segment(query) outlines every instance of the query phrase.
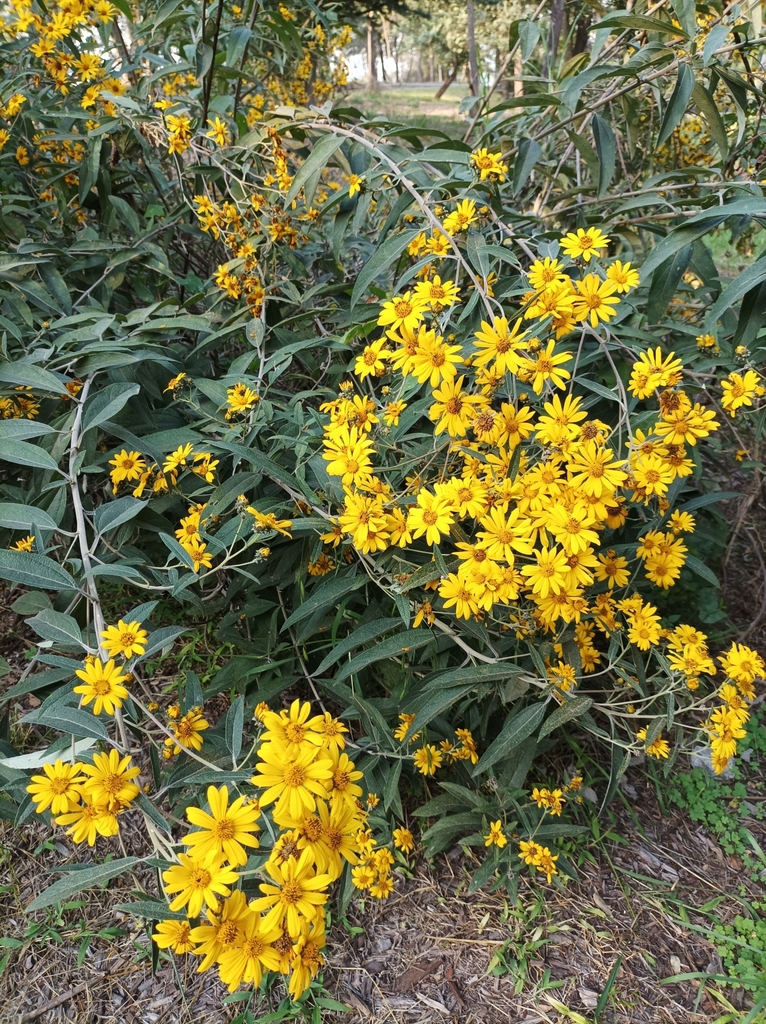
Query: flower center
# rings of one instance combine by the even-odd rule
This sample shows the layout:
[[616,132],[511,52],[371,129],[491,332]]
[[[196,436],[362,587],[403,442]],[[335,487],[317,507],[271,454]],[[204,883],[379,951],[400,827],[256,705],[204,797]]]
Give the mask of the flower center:
[[90,684],[98,696],[103,696],[111,692],[111,684],[108,678],[102,677],[98,677]]
[[265,945],[261,939],[256,937],[246,939],[242,946],[242,950],[246,958],[251,959],[258,959],[264,953]]
[[192,887],[200,889],[206,889],[209,885],[211,881],[211,876],[210,872],[203,868],[198,868],[190,873],[189,881]]
[[342,791],[349,785],[350,781],[349,773],[345,771],[339,770],[334,773],[333,780],[334,788]]
[[280,901],[284,904],[290,906],[294,905],[299,902],[302,896],[302,889],[299,882],[290,880],[284,883],[280,893]]
[[404,319],[412,314],[413,310],[411,303],[405,300],[401,300],[395,303],[394,308],[397,318]]
[[423,514],[423,522],[428,525],[431,526],[437,522],[438,518],[437,514],[430,510],[426,510]]
[[233,839],[235,833],[235,828],[233,822],[228,819],[223,819],[216,822],[211,832],[214,837],[220,841]]
[[310,842],[316,842],[320,837],[322,833],[322,825],[320,819],[315,815],[304,820],[301,826],[303,832]]
[[331,828],[324,829],[324,834],[325,840],[330,849],[334,851],[338,850],[341,846],[343,842],[343,833],[337,828]]
[[236,941],[239,935],[239,929],[236,923],[232,921],[226,921],[221,924],[217,934],[217,941],[224,945],[231,945]]
[[593,245],[593,241],[591,235],[583,235],[580,240],[580,246],[583,250],[590,249]]
[[456,396],[449,399],[445,404],[446,409],[449,414],[458,415],[462,412],[463,403],[461,397]]
[[[136,641],[136,637],[134,633],[130,632],[125,632],[120,635],[120,642],[123,647],[128,648],[134,645]],[[191,532],[196,532],[196,528],[192,528]],[[187,532],[189,532],[189,527],[187,527]]]
[[298,787],[303,785],[305,781],[305,771],[300,765],[293,763],[288,766],[284,772],[284,781],[286,786],[293,787]]
[[60,795],[66,792],[69,786],[69,780],[65,778],[56,778],[50,781],[50,788],[53,793],[57,795]]
[[[285,726],[285,734],[288,740],[295,743],[301,743],[305,736],[305,729],[300,723],[290,722]],[[357,464],[349,462],[349,471],[356,472],[358,468]],[[355,468],[352,469],[352,464]]]

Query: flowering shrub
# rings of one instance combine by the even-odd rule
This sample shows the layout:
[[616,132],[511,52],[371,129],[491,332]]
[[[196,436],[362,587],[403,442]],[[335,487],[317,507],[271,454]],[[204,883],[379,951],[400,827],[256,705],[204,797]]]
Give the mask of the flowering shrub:
[[[556,842],[579,829],[561,813],[579,799],[580,774],[528,786],[535,759],[570,722],[598,739],[609,753],[608,802],[633,753],[671,763],[694,746],[707,749],[715,773],[729,766],[765,665],[757,651],[704,634],[691,594],[718,588],[700,527],[724,495],[705,492],[704,458],[724,459],[743,447],[730,424],[761,408],[762,261],[723,287],[704,236],[737,218],[766,219],[766,202],[738,156],[740,114],[726,114],[692,183],[665,169],[646,171],[647,152],[677,131],[689,105],[711,119],[710,91],[725,81],[736,98],[740,43],[751,30],[726,9],[705,25],[705,66],[687,51],[697,26],[614,11],[601,21],[592,69],[565,68],[552,92],[531,69],[528,94],[476,112],[467,143],[321,105],[343,81],[344,28],[314,5],[206,11],[190,2],[141,14],[122,2],[49,9],[17,0],[3,16],[2,187],[13,197],[1,225],[10,251],[1,264],[0,456],[11,469],[2,483],[0,579],[33,591],[10,599],[40,640],[26,671],[2,697],[15,708],[31,693],[43,701],[18,719],[45,743],[25,769],[0,765],[19,823],[38,810],[90,846],[118,834],[124,814],[142,819],[163,900],[143,892],[132,911],[152,921],[158,947],[197,955],[232,989],[281,972],[296,999],[309,987],[321,962],[327,894],[389,896],[396,860],[416,847],[404,787],[434,776],[443,790],[412,813],[431,822],[419,837],[433,854],[459,841],[488,851],[471,884],[514,883],[525,866],[548,882],[571,869]],[[178,612],[215,622],[216,638],[236,653],[205,676],[157,669],[183,631]],[[127,856],[56,882],[31,910],[136,866]],[[615,101],[638,105],[658,132],[636,143],[606,117]],[[537,61],[538,25],[523,19],[516,31],[525,64]],[[194,828],[182,836],[169,822],[183,813]],[[655,88],[668,93],[657,119]]]

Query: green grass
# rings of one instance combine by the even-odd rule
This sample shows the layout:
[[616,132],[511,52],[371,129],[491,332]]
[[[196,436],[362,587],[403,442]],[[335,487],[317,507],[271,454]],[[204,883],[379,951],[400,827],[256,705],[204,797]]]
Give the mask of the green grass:
[[381,85],[379,89],[373,92],[366,89],[349,92],[341,105],[357,107],[368,117],[382,116],[388,119],[404,122],[415,127],[439,130],[451,136],[461,137],[465,130],[465,117],[459,113],[459,103],[469,92],[466,84],[453,83],[439,101],[435,99],[437,85]]

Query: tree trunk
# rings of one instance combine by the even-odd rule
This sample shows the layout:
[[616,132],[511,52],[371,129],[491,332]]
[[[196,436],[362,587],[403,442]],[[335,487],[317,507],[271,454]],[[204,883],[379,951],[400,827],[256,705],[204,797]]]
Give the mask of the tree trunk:
[[472,95],[478,96],[479,92],[479,82],[478,61],[475,30],[475,0],[467,0],[467,41],[469,73],[469,87]]
[[429,81],[432,82],[434,81],[435,72],[434,61],[434,56],[433,47],[431,47],[429,55]]
[[367,81],[369,91],[376,91],[378,86],[378,82],[376,66],[375,43],[375,37],[376,33],[374,27],[372,13],[370,12],[367,17],[367,70],[368,74]]
[[454,69],[440,87],[435,96],[435,100],[439,100],[454,81],[457,76],[458,70],[457,64]]
[[546,49],[544,55],[542,72],[544,77],[550,77],[556,65],[559,47],[562,33],[566,34],[566,12],[564,0],[550,0],[550,21]]
[[380,59],[382,79],[386,84],[388,81],[385,65],[385,57],[382,42],[379,36],[377,38],[379,55]]
[[514,57],[514,63],[513,72],[515,80],[513,83],[513,92],[514,96],[524,96],[524,85],[523,81],[519,80],[523,74],[523,62],[520,51],[517,51]]

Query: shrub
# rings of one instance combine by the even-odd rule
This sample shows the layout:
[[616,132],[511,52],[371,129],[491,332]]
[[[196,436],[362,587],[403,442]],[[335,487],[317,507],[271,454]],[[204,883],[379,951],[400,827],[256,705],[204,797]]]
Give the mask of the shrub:
[[[62,733],[39,757],[49,768],[31,797],[55,793],[76,841],[113,834],[128,803],[141,812],[173,909],[213,913],[243,864],[287,886],[279,861],[324,892],[348,853],[340,903],[357,887],[383,899],[390,890],[391,842],[406,853],[413,834],[336,793],[363,772],[369,804],[404,820],[401,780],[453,773],[419,814],[439,818],[422,837],[433,853],[461,838],[491,851],[472,884],[497,874],[511,885],[526,865],[550,882],[563,864],[554,842],[577,828],[557,819],[579,776],[526,790],[533,759],[574,721],[610,750],[609,800],[634,751],[671,763],[706,734],[717,772],[733,758],[764,661],[737,643],[715,659],[690,607],[681,617],[668,596],[681,578],[718,582],[694,551],[697,522],[723,495],[701,493],[704,448],[720,456],[732,447],[722,428],[764,395],[752,352],[759,349],[761,268],[722,288],[703,236],[734,218],[766,216],[760,189],[732,177],[720,182],[740,108],[719,112],[710,96],[724,88],[739,102],[738,47],[725,46],[727,33],[744,28],[727,14],[707,25],[708,66],[698,69],[683,50],[697,27],[615,11],[602,21],[592,68],[564,67],[556,94],[534,83],[523,97],[473,111],[482,134],[471,144],[316,104],[344,79],[337,48],[348,34],[314,5],[202,16],[196,3],[166,5],[140,20],[127,5],[96,4],[77,14],[17,3],[5,27],[2,180],[13,197],[3,223],[14,250],[3,263],[4,391],[0,455],[16,468],[4,484],[0,521],[11,547],[0,552],[0,578],[38,591],[16,603],[41,641],[29,668],[3,699],[46,694],[21,723]],[[220,621],[219,637],[239,650],[203,687],[193,671],[163,690],[146,669],[185,629],[155,624],[172,605]],[[252,759],[256,752],[298,780],[315,771],[304,807],[319,810],[310,827],[279,799],[272,824],[288,831],[250,859]],[[227,985],[292,966],[291,995],[304,991],[318,966],[323,920],[288,912],[282,957],[219,960]],[[208,844],[196,831],[176,841],[165,801],[176,788],[193,824],[223,819],[231,786],[239,786],[232,826],[237,843],[196,865],[175,849]],[[712,137],[691,182],[667,167],[668,153],[645,175],[646,154],[679,131],[691,96]],[[657,136],[622,137],[607,117],[618,100],[651,120],[657,109],[648,81],[669,91]],[[208,933],[170,916],[154,935],[158,944],[212,956]],[[276,948],[278,923],[270,910],[260,920],[234,895],[225,905],[251,941]],[[33,811],[27,776],[2,768],[21,823]],[[349,725],[356,766],[328,737],[327,701]],[[316,702],[307,735],[301,698],[279,714],[263,707],[291,689]],[[537,26],[526,19],[516,26],[523,61],[536,61]],[[232,702],[221,725],[211,729],[205,702],[224,692]],[[331,863],[310,836],[318,820],[324,837],[340,835]],[[255,780],[273,803],[274,777],[265,768]],[[265,746],[248,726],[253,713],[267,725]],[[666,36],[630,55],[638,34]],[[625,86],[618,54],[637,81]]]

